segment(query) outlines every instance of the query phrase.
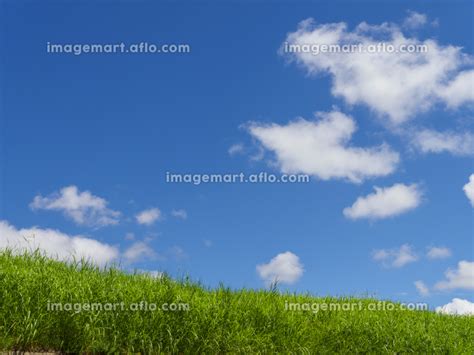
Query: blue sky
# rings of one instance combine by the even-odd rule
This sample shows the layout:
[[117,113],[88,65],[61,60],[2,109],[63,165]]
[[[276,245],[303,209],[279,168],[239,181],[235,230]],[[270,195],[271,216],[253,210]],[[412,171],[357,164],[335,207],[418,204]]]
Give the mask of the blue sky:
[[[2,1],[1,74],[1,167],[0,218],[3,222],[0,246],[13,243],[22,235],[36,235],[41,247],[52,253],[80,251],[89,255],[121,262],[125,269],[158,270],[177,276],[186,274],[212,287],[222,282],[234,288],[262,288],[273,275],[283,280],[282,288],[321,295],[369,295],[409,302],[427,302],[433,307],[445,304],[455,297],[472,301],[473,276],[473,191],[468,179],[473,172],[474,137],[472,79],[473,67],[472,4],[460,2],[360,3],[227,3],[78,3]],[[428,54],[384,54],[379,58],[349,54],[291,54],[278,52],[284,41],[322,40],[329,31],[343,43],[391,37],[431,44]],[[191,46],[190,54],[52,54],[46,52],[46,43],[185,43]],[[166,183],[166,172],[198,174],[238,173],[309,174],[311,182],[295,184],[190,184]],[[74,236],[86,237],[85,252],[72,241]],[[379,26],[364,30],[355,27],[364,22]],[[145,214],[140,225],[136,215],[149,210],[156,212]],[[428,290],[424,292],[414,285],[419,280]],[[310,17],[314,23],[299,24]]]

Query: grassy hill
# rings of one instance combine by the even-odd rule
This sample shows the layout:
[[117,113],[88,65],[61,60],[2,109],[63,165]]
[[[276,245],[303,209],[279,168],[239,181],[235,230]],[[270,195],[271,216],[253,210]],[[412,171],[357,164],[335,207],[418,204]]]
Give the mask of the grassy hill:
[[155,277],[145,274],[130,275],[114,268],[100,270],[86,263],[65,264],[44,257],[38,254],[14,256],[9,252],[0,252],[0,350],[91,352],[198,353],[273,353],[277,352],[312,353],[387,353],[474,354],[474,317],[444,316],[428,311],[416,311],[402,310],[400,304],[384,303],[386,310],[376,311],[370,310],[371,305],[380,304],[380,300],[348,298],[316,298],[309,295],[282,294],[276,291],[232,290],[227,288],[207,289],[188,280],[175,281],[165,276]]

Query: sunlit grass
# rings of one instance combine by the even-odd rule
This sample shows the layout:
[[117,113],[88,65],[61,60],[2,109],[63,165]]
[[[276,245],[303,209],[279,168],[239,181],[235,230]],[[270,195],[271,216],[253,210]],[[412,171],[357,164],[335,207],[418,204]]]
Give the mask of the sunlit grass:
[[[277,290],[232,290],[224,287],[209,289],[188,280],[175,281],[165,276],[158,278],[143,274],[127,274],[115,268],[103,270],[86,263],[62,263],[43,257],[39,253],[15,256],[8,252],[0,252],[0,350],[24,350],[78,352],[206,353],[272,353],[276,352],[313,353],[361,353],[474,354],[474,317],[444,316],[428,311],[403,311],[397,304],[392,311],[369,311],[367,306],[380,300],[348,298],[316,298],[309,295],[280,294]],[[348,303],[363,303],[363,310],[290,311],[285,309],[289,303]],[[105,311],[53,311],[48,309],[53,303],[70,304],[102,304],[123,303],[126,310]],[[141,303],[159,305],[188,305],[189,310],[165,311],[160,308],[154,311],[130,311],[127,307]]]

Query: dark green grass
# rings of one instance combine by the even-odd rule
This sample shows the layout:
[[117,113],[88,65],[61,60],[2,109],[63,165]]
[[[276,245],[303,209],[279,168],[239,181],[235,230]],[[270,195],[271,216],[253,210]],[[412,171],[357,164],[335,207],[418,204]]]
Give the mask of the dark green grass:
[[[87,352],[197,353],[319,353],[326,354],[351,353],[474,354],[474,317],[443,316],[427,311],[403,311],[395,304],[396,311],[368,311],[368,305],[379,301],[372,299],[340,298],[316,298],[309,295],[282,294],[276,291],[231,290],[226,288],[208,289],[186,280],[177,282],[166,277],[156,278],[145,275],[130,275],[113,268],[101,270],[87,264],[65,264],[45,258],[38,254],[14,256],[9,252],[0,252],[0,350]],[[123,303],[128,307],[143,301],[156,305],[185,303],[189,305],[189,311],[81,311],[48,311],[48,303]],[[316,312],[284,310],[286,303],[327,303],[362,302],[363,310],[346,311],[330,310]]]

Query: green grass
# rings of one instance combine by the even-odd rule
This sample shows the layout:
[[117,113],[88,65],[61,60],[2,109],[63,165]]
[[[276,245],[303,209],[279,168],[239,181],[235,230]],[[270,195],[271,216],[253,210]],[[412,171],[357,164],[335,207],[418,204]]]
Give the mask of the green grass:
[[[428,311],[405,311],[394,303],[395,311],[370,311],[366,308],[379,300],[348,298],[318,298],[307,295],[282,294],[276,291],[234,290],[226,288],[208,289],[188,280],[175,281],[167,277],[155,278],[141,274],[130,275],[113,268],[101,270],[85,263],[65,264],[35,254],[15,256],[8,252],[0,252],[0,350],[86,352],[198,353],[318,353],[325,354],[352,353],[474,354],[474,317],[444,316]],[[124,303],[127,307],[142,301],[152,304],[189,304],[189,311],[86,311],[48,311],[48,303]],[[330,310],[316,312],[284,310],[286,303],[327,303],[362,302],[363,310],[344,311]]]

